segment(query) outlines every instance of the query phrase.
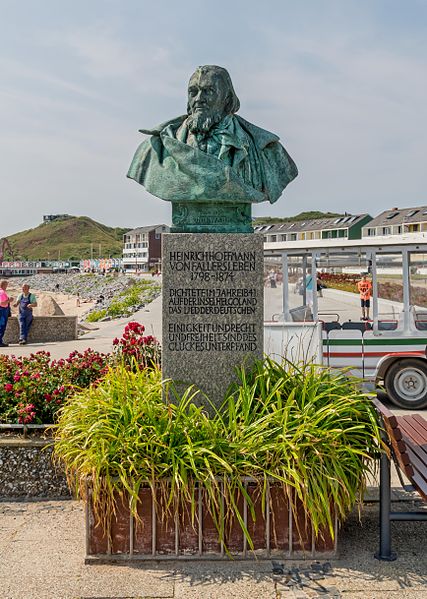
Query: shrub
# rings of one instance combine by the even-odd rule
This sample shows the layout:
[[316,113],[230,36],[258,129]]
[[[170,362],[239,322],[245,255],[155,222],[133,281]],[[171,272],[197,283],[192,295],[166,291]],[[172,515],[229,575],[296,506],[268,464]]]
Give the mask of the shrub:
[[20,358],[4,355],[0,355],[0,422],[17,422],[23,424],[46,424],[53,423],[57,412],[67,396],[73,395],[76,389],[86,387],[102,378],[106,371],[109,356],[87,349],[83,354],[76,351],[71,353],[67,359],[51,360],[49,353],[43,351]]
[[96,322],[100,320],[105,317],[107,313],[107,309],[102,309],[100,310],[95,310],[91,312],[86,316],[86,320],[89,322]]
[[138,520],[139,488],[144,485],[170,480],[170,484],[163,485],[162,506],[165,510],[190,502],[193,521],[196,513],[196,483],[201,485],[207,499],[207,506],[223,543],[230,518],[237,519],[251,547],[252,541],[235,501],[236,491],[247,498],[250,517],[255,518],[253,504],[242,482],[244,476],[255,477],[265,506],[267,480],[272,480],[294,491],[288,496],[295,510],[297,501],[302,501],[316,535],[324,525],[334,534],[333,522],[334,514],[344,518],[364,488],[365,476],[373,467],[372,458],[378,456],[380,437],[375,411],[352,379],[310,365],[298,367],[288,363],[278,364],[268,359],[256,363],[253,370],[240,372],[240,383],[231,389],[222,408],[209,417],[204,410],[193,403],[193,388],[189,389],[179,398],[171,385],[164,395],[175,399],[165,404],[162,400],[163,388],[160,373],[156,368],[130,371],[123,365],[111,370],[101,384],[81,392],[72,400],[67,400],[61,410],[56,433],[55,456],[65,467],[69,481],[84,499],[86,477],[91,478],[93,504],[97,519],[108,531],[108,523],[116,508],[116,497],[126,491],[130,494],[132,515]]
[[145,327],[137,322],[134,321],[127,324],[121,339],[115,338],[113,341],[114,348],[113,353],[117,363],[121,361],[128,367],[147,368],[159,367],[161,354],[159,342],[151,335],[144,335],[145,331]]
[[122,363],[128,369],[157,367],[160,363],[160,346],[155,337],[144,335],[144,326],[132,321],[125,327],[123,337],[113,341],[115,347],[112,354],[100,353],[89,348],[83,352],[73,351],[67,359],[52,360],[48,352],[41,351],[22,358],[0,354],[0,423],[51,424],[55,421],[56,413],[67,397],[73,396],[76,391],[100,382],[108,370],[110,364]]

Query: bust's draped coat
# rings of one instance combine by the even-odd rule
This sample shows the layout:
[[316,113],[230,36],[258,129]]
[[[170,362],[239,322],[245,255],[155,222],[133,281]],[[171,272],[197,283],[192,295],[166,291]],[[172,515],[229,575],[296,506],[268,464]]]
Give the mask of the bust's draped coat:
[[169,121],[151,130],[139,130],[151,136],[140,144],[131,163],[127,176],[144,186],[147,191],[159,198],[169,201],[208,201],[257,203],[267,201],[273,203],[278,199],[285,188],[298,174],[296,165],[285,149],[279,142],[279,137],[250,123],[237,115],[228,116],[213,133],[221,147],[218,157],[207,153],[189,145],[180,139],[187,115]]

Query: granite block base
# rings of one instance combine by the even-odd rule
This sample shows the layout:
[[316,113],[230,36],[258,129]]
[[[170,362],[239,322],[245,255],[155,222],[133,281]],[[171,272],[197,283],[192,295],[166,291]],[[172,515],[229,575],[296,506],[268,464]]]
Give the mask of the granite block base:
[[[162,366],[164,379],[172,379],[181,391],[191,384],[207,395],[211,402],[218,406],[222,403],[227,388],[236,378],[236,368],[263,355],[263,236],[255,234],[201,234],[172,233],[163,235],[163,333]],[[196,402],[206,405],[206,401],[199,395]]]

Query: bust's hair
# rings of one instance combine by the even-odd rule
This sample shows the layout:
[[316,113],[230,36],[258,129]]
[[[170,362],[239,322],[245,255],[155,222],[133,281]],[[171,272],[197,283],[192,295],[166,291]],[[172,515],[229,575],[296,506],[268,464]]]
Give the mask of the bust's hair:
[[[205,65],[203,66],[199,66],[191,76],[189,81],[197,74],[211,73],[220,78],[221,78],[227,92],[226,100],[224,108],[225,114],[234,114],[240,109],[240,102],[234,90],[230,75],[226,69],[222,67],[214,65]],[[190,112],[188,104],[187,105],[187,115]]]

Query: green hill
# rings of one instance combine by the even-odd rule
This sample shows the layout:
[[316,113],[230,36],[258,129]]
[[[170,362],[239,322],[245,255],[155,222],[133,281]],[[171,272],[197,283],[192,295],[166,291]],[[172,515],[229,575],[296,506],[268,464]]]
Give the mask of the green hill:
[[307,212],[302,212],[294,216],[284,217],[268,217],[270,216],[262,217],[257,217],[254,221],[253,225],[269,224],[276,223],[293,222],[309,220],[317,219],[338,217],[345,216],[345,214],[334,213],[332,212],[310,211],[305,211]]
[[112,228],[97,222],[88,217],[65,216],[59,219],[44,223],[35,228],[20,232],[8,237],[13,252],[16,259],[31,260],[67,260],[71,259],[75,260],[100,257],[120,257],[122,253],[122,236],[130,228]]

